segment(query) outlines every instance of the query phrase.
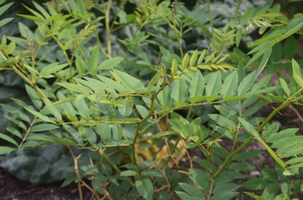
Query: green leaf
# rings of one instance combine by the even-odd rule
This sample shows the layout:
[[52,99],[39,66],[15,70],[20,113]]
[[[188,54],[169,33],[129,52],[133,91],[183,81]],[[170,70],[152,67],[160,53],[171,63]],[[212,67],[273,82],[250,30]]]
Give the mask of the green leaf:
[[18,146],[17,142],[12,138],[9,136],[2,133],[0,133],[0,138],[9,142],[17,146]]
[[[11,5],[15,2],[10,2],[12,3],[9,3],[0,7],[0,17]],[[1,5],[1,4],[0,3],[0,5]]]
[[273,199],[278,193],[280,189],[279,185],[275,183],[272,183],[268,185],[268,187],[267,185],[263,191],[263,195],[266,195],[271,196],[269,197]]
[[25,25],[21,22],[18,22],[19,30],[21,34],[27,38],[28,38],[32,37],[33,39],[34,35],[33,32]]
[[[68,101],[61,104],[61,105],[64,113],[67,114],[76,115],[76,112],[74,108],[70,102]],[[66,100],[66,97],[59,91],[57,94],[60,100]]]
[[178,64],[176,60],[174,59],[173,58],[172,65],[172,69],[171,67],[172,75],[173,76],[175,76],[178,70]]
[[282,43],[276,43],[272,48],[272,53],[270,57],[270,59],[271,61],[276,62],[280,61],[280,60],[282,56],[283,50],[281,44]]
[[10,43],[7,49],[7,54],[12,54],[14,52],[16,45],[15,41],[14,41],[10,42]]
[[198,65],[202,62],[204,58],[206,53],[206,49],[204,49],[199,58],[197,64]]
[[179,183],[179,184],[184,191],[188,193],[193,197],[199,199],[203,199],[203,197],[205,197],[202,191],[189,184],[185,183]]
[[232,120],[234,118],[237,116],[237,112],[230,108],[226,106],[216,105],[214,105],[214,106],[223,116],[228,118]]
[[252,135],[257,138],[260,138],[260,135],[254,127],[244,119],[240,117],[238,117],[238,119],[248,132]]
[[7,130],[14,135],[20,138],[20,139],[24,139],[23,138],[20,132],[18,132],[20,131],[12,127],[7,127]]
[[[146,53],[141,49],[139,47],[133,46],[127,46],[127,47],[129,50],[130,51],[135,55],[147,62],[150,62],[148,57]],[[161,50],[161,47],[160,48]]]
[[303,151],[303,147],[299,148],[298,148],[290,150],[286,153],[281,156],[281,158],[284,158],[297,155],[302,153]]
[[281,160],[271,148],[260,138],[256,138],[256,140],[258,140],[267,150],[275,160],[281,167],[285,169],[285,162],[284,164],[283,160]]
[[139,167],[140,171],[141,169],[145,169],[152,166],[156,164],[156,162],[152,161],[142,161],[144,162],[140,163]]
[[161,105],[166,106],[172,105],[171,104],[171,96],[170,91],[168,87],[165,87],[158,95],[157,97]]
[[251,16],[252,18],[252,15],[254,12],[255,9],[252,5],[244,14],[241,19],[241,22],[240,23],[242,24],[246,22]]
[[148,177],[144,177],[140,179],[137,179],[135,183],[137,191],[142,195],[142,197],[146,199],[147,200],[152,200],[153,192],[153,187],[152,183]]
[[60,144],[69,145],[73,146],[78,147],[78,145],[69,139],[65,138],[57,138],[48,137],[44,138],[47,139],[55,141],[55,143]]
[[291,164],[297,163],[301,162],[299,163],[303,162],[303,157],[299,157],[301,158],[294,158],[289,160],[284,164]]
[[51,103],[49,100],[45,99],[43,99],[45,104],[46,105],[48,110],[56,117],[56,119],[62,120],[62,116],[58,110],[57,110],[55,106],[51,106],[50,107]]
[[284,91],[287,95],[288,96],[290,96],[290,90],[286,82],[283,78],[280,77],[279,80]]
[[85,132],[84,136],[89,142],[93,147],[96,143],[97,139],[97,138],[95,133],[92,129],[88,128],[87,128]]
[[78,131],[72,127],[68,125],[64,124],[63,125],[64,129],[73,136],[74,139],[81,145],[83,144],[83,140]]
[[129,104],[128,102],[124,102],[123,104],[122,102],[122,107],[118,107],[118,110],[122,117],[126,118],[127,117],[130,115],[131,115],[132,111],[132,109]]
[[28,94],[31,99],[31,100],[35,106],[39,109],[42,107],[42,101],[39,95],[38,94],[33,88],[26,84],[25,87],[26,90]]
[[289,199],[287,195],[288,194],[280,194],[273,199],[275,200],[288,200]]
[[99,51],[99,47],[97,46],[96,46],[93,51],[89,60],[89,61],[88,65],[91,72],[93,69],[97,68],[97,66],[99,62],[99,55],[100,55]]
[[79,99],[81,100],[75,100],[73,101],[77,109],[79,114],[84,118],[89,118],[90,116],[90,110],[87,104],[84,99]]
[[201,73],[200,71],[196,71],[196,72],[190,83],[189,91],[190,97],[191,98],[197,96],[202,96],[204,89],[204,78]]
[[73,78],[77,81],[77,82],[82,84],[83,85],[90,87],[95,93],[98,93],[105,94],[104,89],[107,89],[107,86],[102,82],[92,78],[87,77],[83,77],[88,81],[86,81],[82,79]]
[[17,149],[11,147],[5,146],[0,146],[0,155],[8,154],[9,153]]
[[37,70],[26,64],[24,64],[24,67],[30,72],[35,75],[39,75],[39,72]]
[[189,175],[190,179],[196,182],[198,187],[203,190],[206,191],[208,190],[208,184],[210,184],[210,178],[209,174],[208,174],[204,171],[200,169],[189,169],[189,170],[192,174]]
[[222,84],[221,78],[221,74],[220,71],[216,71],[218,72],[213,73],[209,78],[208,82],[206,86],[206,94],[207,96],[211,96],[218,95],[219,92]]
[[30,109],[28,108],[24,108],[35,116],[41,119],[46,122],[55,123],[53,120],[46,116],[45,116],[38,112]]
[[0,104],[1,106],[7,110],[7,111],[21,119],[29,123],[30,123],[30,118],[22,111],[15,107],[8,105],[4,104]]
[[252,86],[256,78],[256,73],[255,71],[251,73],[245,77],[243,79],[239,85],[238,90],[238,92],[239,96],[240,96],[247,92]]
[[85,73],[86,69],[86,64],[82,59],[81,57],[77,55],[76,58],[75,64],[78,71],[79,72],[83,74]]
[[261,197],[249,192],[244,192],[245,194],[249,196],[254,198],[256,200],[267,200],[265,198]]
[[189,56],[187,52],[182,61],[181,67],[183,71],[184,70],[187,68],[189,61]]
[[115,58],[108,59],[101,62],[97,69],[100,70],[111,69],[117,66],[122,62],[124,58],[122,57],[113,57]]
[[78,84],[68,83],[64,82],[58,83],[60,82],[56,82],[56,84],[60,85],[72,91],[74,91],[80,93],[92,93],[92,90],[82,85]]
[[264,178],[253,178],[255,179],[251,179],[243,183],[242,186],[243,186],[249,189],[254,190],[259,190],[264,188],[271,183],[269,182]]
[[173,82],[172,93],[172,98],[177,102],[184,102],[187,97],[187,87],[184,79],[178,79]]
[[284,57],[289,60],[293,58],[298,50],[298,44],[296,40],[293,36],[290,36],[286,41],[284,45]]
[[[211,60],[213,60],[211,59],[215,56],[216,52],[215,50],[212,54],[207,57],[205,61],[205,65]],[[219,29],[214,29],[217,30]]]
[[269,181],[274,183],[278,181],[278,177],[276,173],[271,170],[267,169],[263,169],[262,168],[261,173],[263,177],[264,178]]
[[242,35],[242,29],[241,28],[237,30],[236,35],[236,46],[239,47],[240,41],[241,43]]
[[146,118],[144,117],[148,116],[149,112],[149,110],[145,107],[141,105],[136,105],[136,107],[138,111],[142,118]]
[[[21,128],[26,131],[27,131],[27,129],[24,123],[23,122],[11,117],[3,115],[5,116],[3,117],[5,117],[16,124]],[[22,136],[21,137],[22,139]]]
[[191,98],[188,100],[192,103],[194,103],[202,101],[206,99],[208,97],[206,96],[196,96]]
[[38,140],[42,141],[45,140],[49,140],[50,137],[48,135],[44,134],[34,133],[36,134],[30,134],[26,139],[26,140],[30,140],[30,141],[34,140]]
[[236,126],[234,122],[231,120],[221,115],[217,114],[208,114],[209,117],[213,120],[219,125],[223,127],[227,127],[227,128],[231,127],[233,131],[234,129],[235,131]]
[[144,84],[139,80],[124,72],[120,71],[114,69],[113,72],[118,79],[122,84],[123,85],[127,88],[125,89],[130,89],[135,90],[139,88],[144,88]]
[[27,15],[17,14],[18,16],[29,19],[33,21],[40,22],[44,23],[44,20],[42,18],[30,15]]
[[264,106],[265,102],[259,102],[261,103],[256,103],[256,104],[245,111],[243,115],[242,113],[242,117],[245,118],[252,115],[258,111]]
[[49,131],[60,128],[59,126],[52,124],[41,124],[34,126],[31,130],[31,132],[38,132]]
[[68,63],[60,65],[59,66],[57,62],[50,64],[46,66],[41,70],[40,75],[43,76],[47,76],[60,70],[66,67],[67,65],[68,67]]
[[38,10],[42,13],[45,18],[49,18],[50,16],[44,8],[34,1],[33,2],[34,5],[37,9]]
[[82,18],[83,17],[88,14],[86,12],[86,7],[82,1],[83,0],[77,0],[77,5],[76,3],[77,7],[77,12],[78,10],[77,14],[78,12]]
[[160,73],[156,73],[154,77],[153,75],[153,77],[149,82],[147,86],[147,87],[152,86],[153,86],[157,83],[160,78],[161,74]]
[[141,174],[141,175],[146,176],[160,177],[164,177],[164,174],[157,170],[153,169],[148,169],[144,170]]
[[180,199],[186,200],[184,199],[189,200],[197,200],[197,199],[191,196],[184,192],[178,191],[174,192],[180,197],[182,198]]
[[175,131],[164,131],[159,133],[155,135],[153,136],[155,137],[159,137],[168,135],[175,134]]
[[224,193],[236,190],[237,189],[241,186],[239,185],[237,185],[233,183],[228,183],[224,184],[221,184],[216,187],[213,191],[214,194]]
[[249,171],[255,168],[255,167],[247,163],[242,162],[240,163],[235,163],[233,162],[227,165],[228,170],[229,169],[243,171]]
[[292,59],[292,63],[293,75],[295,80],[300,87],[303,88],[303,71],[299,65],[296,61],[297,60]]
[[272,48],[268,48],[264,53],[261,61],[259,65],[259,68],[258,68],[256,76],[259,76],[260,74],[264,69],[265,68],[269,58],[272,52]]
[[213,200],[228,200],[238,195],[239,193],[240,192],[227,191],[223,193],[218,193],[214,194],[214,196],[210,199]]
[[34,10],[30,8],[23,4],[23,6],[38,18],[44,22],[45,21],[42,15],[37,12]]
[[261,154],[263,153],[260,151],[249,151],[247,152],[242,152],[235,155],[232,159],[233,160],[242,160],[247,159],[254,158],[260,155]]
[[0,27],[1,27],[13,20],[15,18],[7,18],[0,21]]
[[238,84],[238,76],[237,71],[234,71],[226,77],[224,81],[224,85],[223,83],[221,90],[221,94],[227,96],[231,96],[236,89]]

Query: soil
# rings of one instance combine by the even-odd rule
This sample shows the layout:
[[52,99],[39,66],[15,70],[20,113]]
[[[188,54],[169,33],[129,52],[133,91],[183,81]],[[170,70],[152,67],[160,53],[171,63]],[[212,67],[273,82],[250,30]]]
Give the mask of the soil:
[[[20,180],[15,177],[7,172],[2,168],[0,168],[0,200],[79,200],[79,194],[77,184],[71,184],[63,188],[60,187],[63,182],[57,182],[48,184],[38,185],[23,181]],[[83,194],[84,199],[90,199],[91,193],[88,191],[84,190],[84,196]]]

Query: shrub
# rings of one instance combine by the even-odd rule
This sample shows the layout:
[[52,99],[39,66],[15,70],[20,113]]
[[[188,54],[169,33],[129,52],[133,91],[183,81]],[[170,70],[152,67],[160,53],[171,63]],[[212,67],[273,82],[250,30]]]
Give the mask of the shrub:
[[[205,6],[202,1],[191,11],[180,3],[148,1],[109,1],[99,4],[92,1],[71,0],[47,2],[44,7],[34,2],[34,8],[25,7],[32,13],[18,15],[34,22],[38,28],[33,31],[20,22],[18,26],[22,37],[3,35],[0,48],[0,69],[13,71],[25,81],[25,89],[32,102],[26,102],[19,98],[13,98],[14,106],[4,103],[0,105],[12,115],[6,117],[16,125],[7,127],[8,134],[1,133],[0,137],[8,142],[0,148],[0,153],[11,157],[13,151],[22,152],[37,147],[52,148],[46,145],[64,145],[69,150],[74,166],[65,169],[73,173],[65,179],[63,186],[74,181],[78,183],[81,198],[81,187],[86,187],[99,199],[103,197],[110,199],[132,199],[140,197],[147,199],[167,199],[179,196],[183,199],[229,199],[237,195],[236,189],[241,186],[230,182],[244,177],[239,171],[250,171],[254,167],[242,160],[258,156],[261,152],[240,152],[255,139],[263,145],[276,162],[275,172],[270,169],[262,169],[262,177],[248,180],[241,185],[252,190],[264,189],[262,197],[246,191],[246,194],[256,199],[290,199],[302,190],[302,137],[295,128],[280,130],[278,126],[269,121],[284,108],[302,102],[303,72],[301,68],[302,60],[294,58],[298,48],[294,35],[302,33],[303,17],[300,13],[289,20],[280,13],[280,4],[271,7],[272,1],[267,1],[264,5],[251,7],[241,14],[241,0],[232,16],[223,16],[211,12],[209,3]],[[51,168],[52,163],[60,160],[60,152],[47,162],[48,156],[42,159],[32,175],[21,173],[21,177],[37,182],[48,182],[37,178],[45,176],[46,171],[62,175],[60,165]],[[263,37],[249,43],[251,50],[246,54],[237,47],[255,28]],[[281,104],[266,117],[253,117],[264,105],[273,103]],[[270,75],[260,79],[260,74],[265,70],[270,74],[276,74],[280,77],[273,86],[270,82]],[[230,140],[234,144],[229,152],[219,145],[222,140]],[[203,158],[194,158],[188,153],[190,148],[200,149]],[[189,169],[182,169],[178,163],[181,157],[188,157]],[[284,77],[278,72],[284,67],[291,79]],[[0,15],[9,8],[11,4],[1,6]],[[13,19],[9,18],[0,21],[1,27]],[[183,41],[187,37],[197,37],[192,40]],[[228,21],[223,27],[219,20]],[[125,7],[135,8],[130,13]],[[25,170],[23,165],[19,163],[20,170]],[[279,43],[286,39],[284,47]],[[200,167],[192,167],[195,161]],[[90,185],[83,180],[91,180]]]

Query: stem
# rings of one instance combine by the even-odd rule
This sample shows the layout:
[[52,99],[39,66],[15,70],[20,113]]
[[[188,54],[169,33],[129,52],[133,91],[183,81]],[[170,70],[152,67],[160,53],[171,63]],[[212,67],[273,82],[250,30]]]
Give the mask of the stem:
[[241,5],[242,1],[243,0],[238,0],[238,3],[236,9],[234,13],[236,16],[236,14],[238,11]]
[[[167,85],[165,84],[163,84],[159,90],[154,94],[151,100],[151,104],[150,109],[148,115],[143,118],[143,119],[138,122],[136,131],[132,144],[132,152],[133,164],[138,168],[137,163],[136,144],[135,146],[138,136],[139,138],[140,132],[140,128],[141,124],[151,117],[153,114],[154,110],[155,102],[154,102],[157,96]],[[139,171],[137,168],[138,172],[140,172]]]
[[19,146],[18,145],[18,149],[21,148],[27,137],[32,127],[35,123],[37,118],[35,115],[34,118],[31,124],[30,125],[30,126],[27,131]]
[[125,0],[122,0],[116,13],[114,17],[113,22],[110,28],[111,28],[111,31],[114,27],[114,25],[119,12],[121,10],[123,6],[126,2]]
[[207,0],[208,4],[207,6],[204,4],[202,0],[199,0],[204,7],[208,10],[209,14],[210,22],[211,30],[211,34],[213,37],[213,26],[212,17],[210,9],[210,0]]
[[107,40],[107,44],[108,52],[107,56],[110,60],[111,56],[111,44],[110,37],[111,31],[109,21],[109,17],[110,9],[112,1],[113,0],[109,0],[108,3],[107,10],[106,8],[105,15],[105,24],[106,28]]
[[209,13],[210,22],[212,35],[213,37],[213,25],[211,12],[210,7],[210,0],[207,0],[208,4],[207,8]]
[[[251,137],[247,139],[244,143],[229,155],[224,162],[219,170],[214,174],[213,179],[216,179],[220,174],[226,167],[234,156],[249,144],[253,139],[252,135]],[[258,132],[260,133],[264,127],[279,111],[288,106],[293,102],[291,99],[289,99],[282,104],[269,115],[257,129]],[[301,98],[303,98],[302,96]]]
[[253,139],[252,135],[250,138],[245,141],[242,145],[229,155],[224,162],[219,170],[214,174],[213,179],[216,179],[220,174],[226,167],[234,156],[249,144]]
[[214,184],[214,180],[212,177],[211,181],[211,185],[207,199],[208,200],[210,199],[212,192]]
[[182,43],[180,39],[181,35],[178,34],[175,21],[175,10],[174,8],[171,10],[172,16],[173,27],[172,27],[175,33],[176,37],[179,47],[181,59],[183,59],[183,52]]
[[[239,120],[238,123],[237,128],[235,132],[235,137],[233,146],[231,152],[233,152],[238,144],[238,134],[240,130],[241,124]],[[240,100],[238,101],[239,103],[239,112],[238,116],[241,117],[242,115],[242,105]]]
[[[98,153],[112,166],[114,170],[120,174],[121,172],[121,171],[109,158],[104,152],[101,148],[99,150],[98,148]],[[132,187],[136,187],[135,186],[127,177],[126,180]]]

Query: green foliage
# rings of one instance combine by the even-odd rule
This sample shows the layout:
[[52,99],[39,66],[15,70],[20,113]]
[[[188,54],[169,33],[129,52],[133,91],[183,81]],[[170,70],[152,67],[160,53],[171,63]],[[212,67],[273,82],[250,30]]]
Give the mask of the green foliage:
[[[290,199],[292,194],[299,194],[303,187],[301,179],[303,171],[302,138],[297,129],[281,130],[269,121],[282,110],[293,104],[301,105],[303,85],[302,59],[294,58],[298,48],[294,35],[302,34],[303,22],[302,14],[298,14],[289,20],[280,13],[280,4],[271,6],[271,0],[258,7],[252,6],[244,12],[239,12],[241,0],[233,14],[224,18],[228,23],[221,27],[217,13],[212,13],[210,6],[200,2],[191,12],[180,2],[134,1],[110,1],[100,4],[93,1],[69,0],[49,2],[42,6],[34,2],[34,8],[24,6],[31,14],[18,14],[23,18],[30,20],[35,23],[36,29],[32,30],[21,22],[17,23],[21,36],[2,36],[0,48],[0,70],[12,71],[23,80],[28,99],[19,98],[15,93],[8,93],[13,102],[1,101],[1,107],[6,113],[6,119],[10,121],[5,130],[0,132],[0,138],[4,141],[0,151],[3,155],[1,165],[19,177],[35,183],[53,181],[66,178],[62,186],[75,182],[90,189],[96,198],[129,199],[140,197],[147,199],[168,199],[173,196],[185,199],[229,199],[237,196],[240,185],[231,182],[236,179],[243,179],[241,172],[255,169],[252,165],[245,163],[246,159],[255,158],[263,152],[242,150],[254,140],[262,144],[276,162],[275,170],[261,169],[262,177],[252,178],[241,185],[252,190],[263,190],[261,197],[249,192],[245,193],[256,199]],[[246,54],[239,49],[241,41],[257,28],[262,37],[248,45],[253,48]],[[190,49],[184,38],[198,30],[205,40],[204,45]],[[255,118],[251,117],[266,104],[280,103],[267,117]],[[201,150],[201,158],[193,159],[188,151],[191,147]],[[186,169],[179,167],[179,161],[187,155],[190,168]],[[264,71],[279,77],[274,85],[270,84],[271,75],[259,78]],[[229,139],[234,146],[228,152],[220,143]],[[279,70],[285,67],[291,78],[281,76]],[[0,9],[1,15],[13,4],[4,4]],[[0,26],[13,19],[8,18],[0,21]],[[124,11],[128,5],[134,8],[131,12]],[[194,169],[193,161],[202,167]],[[281,46],[280,42],[286,39],[285,46]],[[178,114],[180,110],[185,111],[185,115]],[[173,164],[178,169],[172,171]],[[69,174],[62,171],[63,166]],[[35,156],[30,155],[37,149]],[[68,148],[70,155],[65,155]]]

